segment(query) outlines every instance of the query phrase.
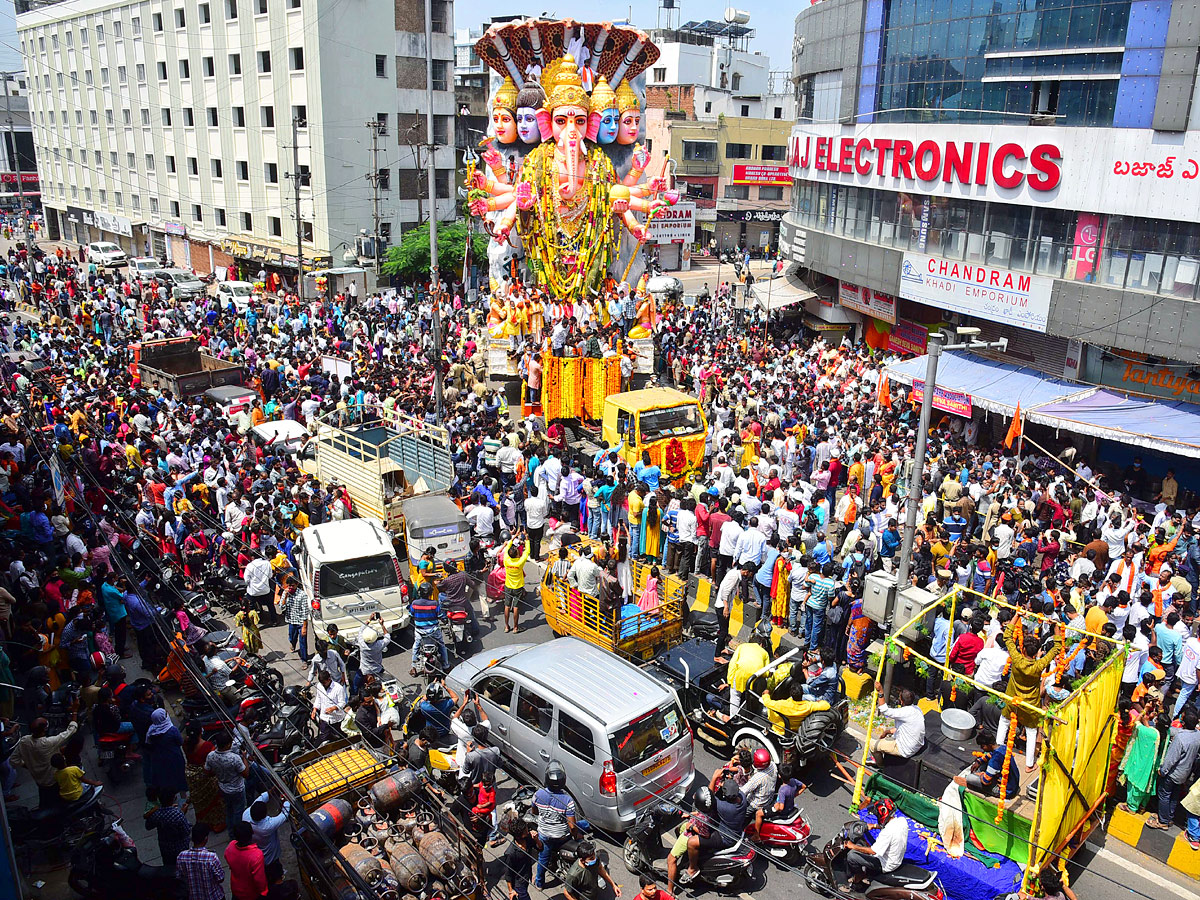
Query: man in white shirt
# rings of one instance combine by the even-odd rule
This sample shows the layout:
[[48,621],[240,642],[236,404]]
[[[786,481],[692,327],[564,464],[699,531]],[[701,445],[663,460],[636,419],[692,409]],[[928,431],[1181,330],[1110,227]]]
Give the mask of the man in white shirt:
[[874,811],[881,830],[871,846],[847,843],[847,856],[848,886],[855,891],[865,891],[875,876],[894,871],[902,864],[906,849],[909,830],[907,818],[895,815],[894,805],[891,800],[884,800],[874,805]]
[[1006,649],[998,642],[992,642],[984,647],[976,657],[975,679],[981,684],[995,688],[1000,682],[1004,673],[1004,669],[1009,659],[1009,655]]
[[895,727],[882,729],[874,748],[875,754],[888,754],[908,759],[920,752],[925,742],[925,722],[923,713],[916,704],[915,694],[909,689],[905,688],[899,692],[899,706],[893,708],[881,703],[878,711],[879,715],[892,719],[895,723]]
[[262,553],[258,552],[252,560],[246,565],[243,575],[246,585],[247,598],[252,608],[259,608],[263,614],[263,624],[270,626],[277,624],[277,615],[274,607],[271,586],[271,565]]
[[317,719],[319,727],[318,742],[324,743],[341,737],[340,726],[346,715],[346,707],[348,700],[346,688],[340,683],[334,680],[328,671],[323,671],[319,674],[317,683],[313,687],[313,718]]
[[495,517],[494,511],[485,502],[469,505],[463,516],[472,524],[472,528],[476,537],[487,538],[493,537]]

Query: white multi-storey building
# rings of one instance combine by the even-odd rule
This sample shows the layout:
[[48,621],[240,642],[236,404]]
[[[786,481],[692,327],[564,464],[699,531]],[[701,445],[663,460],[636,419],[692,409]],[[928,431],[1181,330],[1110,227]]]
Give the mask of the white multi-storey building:
[[[249,268],[294,268],[297,239],[292,172],[301,174],[300,215],[305,258],[314,266],[339,260],[361,232],[373,232],[370,119],[385,123],[378,154],[381,190],[380,232],[385,242],[430,215],[426,173],[426,55],[424,0],[347,4],[345,0],[65,0],[18,11],[18,33],[29,79],[31,109],[49,236],[69,241],[115,240],[131,252],[163,256],[204,273],[240,260]],[[439,219],[453,218],[453,0],[432,0],[435,182]]]

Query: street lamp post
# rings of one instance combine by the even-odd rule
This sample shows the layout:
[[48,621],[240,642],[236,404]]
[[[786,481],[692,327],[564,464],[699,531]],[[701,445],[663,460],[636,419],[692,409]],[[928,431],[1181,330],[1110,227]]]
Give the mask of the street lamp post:
[[[916,440],[914,465],[910,476],[906,501],[906,514],[896,584],[897,596],[907,585],[910,576],[911,558],[919,510],[923,493],[924,471],[933,401],[940,355],[945,350],[980,349],[997,349],[1005,353],[1008,344],[1007,337],[991,342],[971,340],[980,333],[980,329],[972,327],[957,328],[957,337],[969,339],[955,344],[944,344],[945,336],[943,332],[930,332],[927,345],[927,367]],[[882,694],[885,702],[889,702],[893,679],[893,665],[889,654],[885,652],[883,661]]]

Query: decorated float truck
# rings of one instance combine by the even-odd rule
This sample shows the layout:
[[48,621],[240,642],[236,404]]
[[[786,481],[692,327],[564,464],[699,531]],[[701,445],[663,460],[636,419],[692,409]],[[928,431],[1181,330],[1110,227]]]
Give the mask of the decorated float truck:
[[660,467],[664,476],[672,481],[678,481],[702,468],[704,458],[707,426],[699,401],[692,396],[671,388],[650,388],[610,395],[605,398],[602,425],[602,439],[608,447],[620,446],[620,456],[631,466],[642,459],[643,452],[648,452],[652,463]]

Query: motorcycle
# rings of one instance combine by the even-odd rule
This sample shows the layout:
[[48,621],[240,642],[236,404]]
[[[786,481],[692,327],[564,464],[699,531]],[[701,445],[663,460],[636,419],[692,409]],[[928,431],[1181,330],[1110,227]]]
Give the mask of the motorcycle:
[[[667,879],[666,869],[657,865],[655,861],[662,849],[661,835],[664,823],[680,815],[681,811],[675,804],[661,802],[650,806],[639,812],[632,827],[628,830],[623,850],[625,866],[631,874],[644,874],[662,881]],[[721,890],[727,890],[749,875],[756,853],[743,837],[733,844],[702,857],[698,872],[692,883],[702,883]]]
[[71,869],[68,875],[68,885],[81,896],[95,900],[121,900],[133,896],[156,897],[165,900],[184,900],[187,896],[186,884],[176,876],[174,867],[146,865],[140,862],[136,848],[117,820],[106,830],[98,830],[87,835],[71,853]]
[[[824,897],[838,897],[847,882],[845,860],[847,843],[868,844],[869,826],[859,821],[848,822],[820,851],[813,847],[808,847],[801,873],[807,888]],[[945,892],[936,874],[914,865],[903,863],[892,872],[875,875],[865,891],[856,892],[855,896],[868,900],[944,900]]]
[[[519,819],[525,822],[531,833],[536,833],[538,825],[538,813],[533,801],[537,789],[528,785],[517,789],[509,799],[497,809],[499,828],[502,833],[508,833],[513,823]],[[562,881],[578,857],[578,839],[572,838],[565,842],[551,858],[548,869]],[[576,827],[582,835],[587,836],[592,830],[590,823],[581,818],[576,818]]]
[[310,713],[312,707],[304,689],[296,684],[283,689],[280,708],[269,718],[265,720],[263,726],[252,734],[255,744],[272,765],[277,765],[293,752],[311,747],[315,739]]
[[[417,676],[425,679],[430,682],[442,678],[445,674],[442,664],[441,649],[437,641],[430,634],[419,636],[417,658],[415,667]],[[439,624],[444,634],[446,626],[444,617]]]
[[62,844],[72,846],[85,834],[102,826],[105,810],[101,803],[102,790],[100,786],[85,785],[81,799],[72,803],[61,803],[43,808],[12,807],[7,812],[10,831],[18,850],[25,851]]
[[790,814],[773,817],[769,814],[764,820],[760,829],[755,830],[752,821],[746,828],[745,837],[752,842],[761,850],[776,859],[785,860],[798,858],[804,852],[811,834],[811,826],[803,816],[803,811],[797,808]]

